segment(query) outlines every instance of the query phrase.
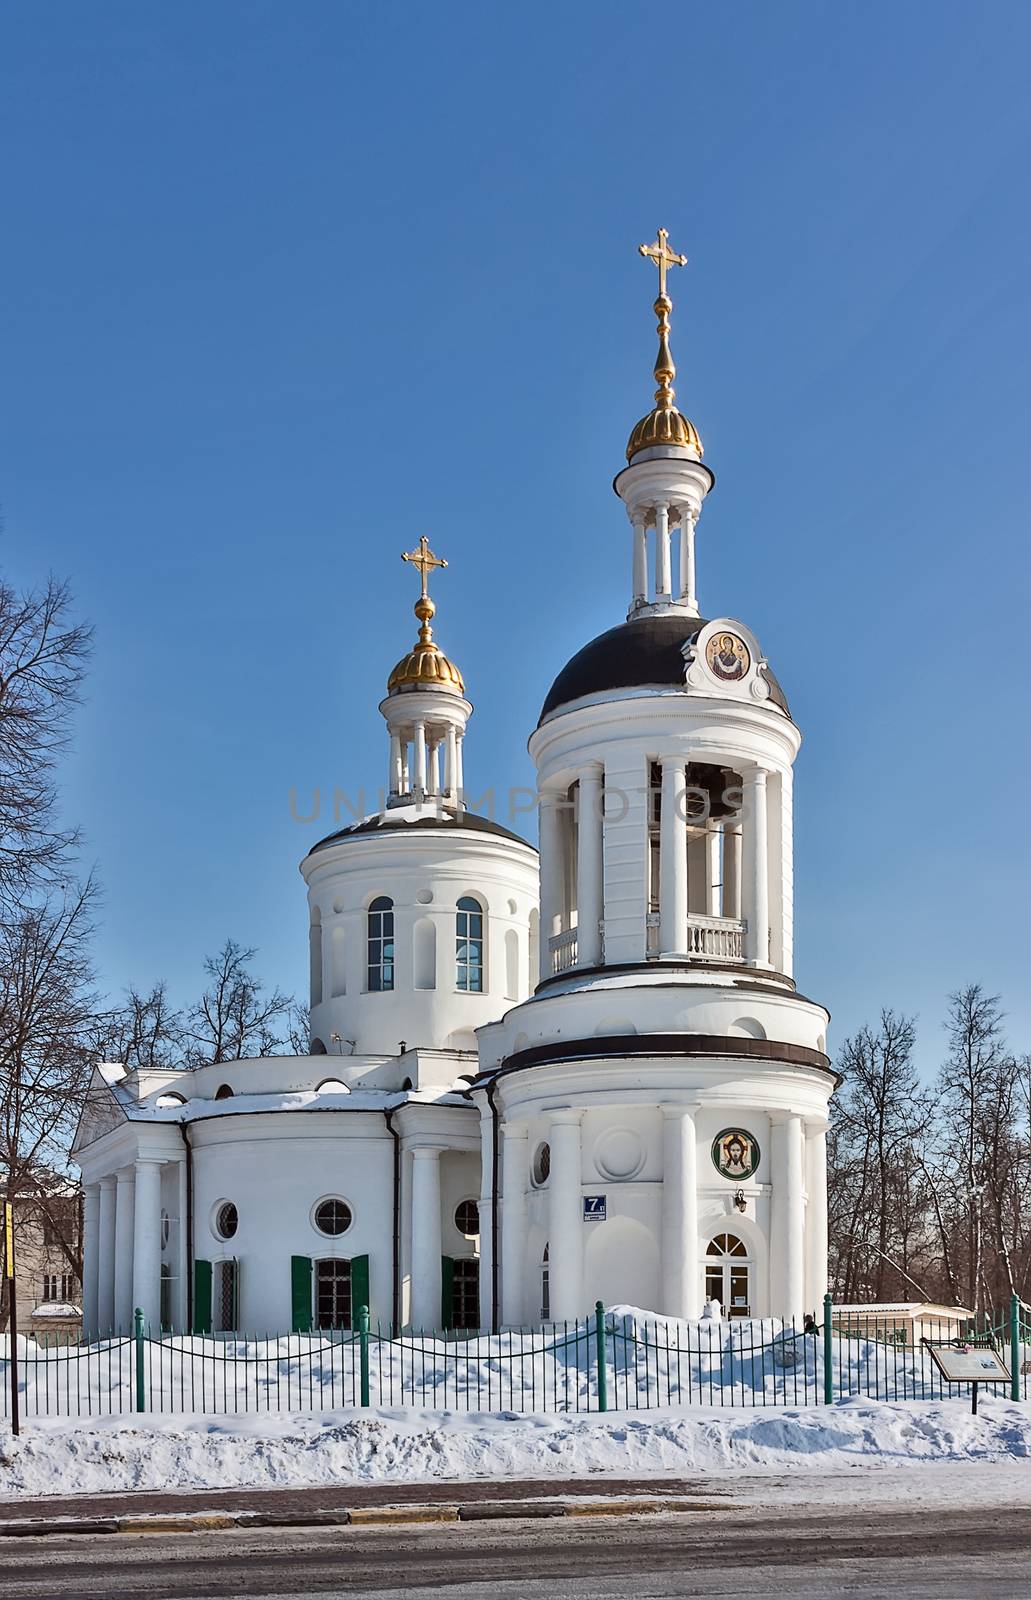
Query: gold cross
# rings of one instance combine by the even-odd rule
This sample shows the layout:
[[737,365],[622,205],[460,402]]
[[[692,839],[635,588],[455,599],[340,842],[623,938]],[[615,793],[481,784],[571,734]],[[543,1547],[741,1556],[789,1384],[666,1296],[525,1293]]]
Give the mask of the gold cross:
[[420,538],[417,550],[412,552],[402,553],[401,559],[416,566],[420,573],[422,586],[421,591],[422,599],[427,597],[427,582],[429,573],[435,569],[448,567],[447,561],[434,555],[430,549],[427,537],[423,534]]
[[686,255],[675,253],[668,248],[668,231],[660,227],[655,243],[648,245],[640,244],[639,253],[658,267],[659,277],[659,298],[666,298],[666,273],[669,266],[685,266],[688,260]]

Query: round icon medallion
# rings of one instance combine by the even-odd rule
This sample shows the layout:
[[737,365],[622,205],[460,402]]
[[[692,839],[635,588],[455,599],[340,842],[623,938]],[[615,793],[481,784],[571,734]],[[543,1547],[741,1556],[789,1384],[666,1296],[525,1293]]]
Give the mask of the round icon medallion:
[[705,652],[706,662],[713,675],[722,681],[735,682],[744,678],[750,668],[750,656],[747,646],[737,635],[724,631],[713,635],[708,641]]
[[726,1178],[737,1181],[743,1181],[751,1177],[758,1168],[760,1157],[759,1145],[755,1138],[745,1130],[738,1128],[728,1128],[719,1133],[713,1141],[712,1150],[712,1160],[720,1174]]

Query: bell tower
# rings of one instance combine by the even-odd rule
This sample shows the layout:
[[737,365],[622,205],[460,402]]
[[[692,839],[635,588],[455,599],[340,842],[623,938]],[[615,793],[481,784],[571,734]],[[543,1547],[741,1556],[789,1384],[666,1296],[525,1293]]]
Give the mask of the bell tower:
[[[733,617],[701,615],[695,573],[695,529],[713,481],[698,429],[676,406],[667,276],[685,264],[663,231],[639,252],[659,271],[654,407],[633,428],[614,486],[632,525],[632,591],[628,617],[578,650],[555,677],[529,744],[540,798],[541,895],[538,981],[534,996],[479,1033],[480,1079],[503,1128],[500,1289],[490,1313],[505,1324],[531,1315],[539,1251],[546,1244],[551,1315],[575,1318],[597,1299],[695,1318],[712,1283],[727,1288],[727,1315],[797,1317],[817,1306],[826,1286],[826,1112],[835,1079],[826,1052],[827,1012],[797,992],[793,972],[792,768],[803,739],[755,631]],[[527,1239],[518,1238],[512,1216],[532,1221]]]

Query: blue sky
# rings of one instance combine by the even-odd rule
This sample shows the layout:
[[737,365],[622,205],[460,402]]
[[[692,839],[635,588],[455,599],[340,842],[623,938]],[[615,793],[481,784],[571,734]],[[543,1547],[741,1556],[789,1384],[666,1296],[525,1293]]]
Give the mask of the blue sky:
[[[673,287],[677,390],[719,479],[698,530],[702,611],[738,615],[757,630],[806,736],[796,784],[797,973],[801,989],[831,1006],[836,1042],[884,1003],[920,1013],[924,1065],[937,1060],[945,993],[973,979],[1003,993],[1015,1043],[1031,1048],[1028,948],[1027,486],[1031,109],[1025,85],[1031,18],[1026,6],[746,4],[724,7],[289,4],[7,3],[1,13],[2,401],[0,561],[16,582],[63,573],[97,631],[96,655],[62,790],[106,885],[98,965],[109,989],[166,975],[179,998],[197,990],[201,957],[228,934],[259,947],[261,972],[300,994],[306,982],[306,910],[296,861],[332,825],[331,790],[375,792],[386,771],[386,736],[376,709],[390,666],[413,640],[412,577],[397,557],[425,531],[451,564],[438,581],[438,639],[462,666],[477,709],[467,745],[469,785],[506,790],[531,778],[524,744],[552,676],[579,645],[626,612],[630,532],[610,486],[631,425],[650,403],[654,284],[634,248],[662,223],[692,260]],[[294,822],[288,796],[325,796],[319,823]]]

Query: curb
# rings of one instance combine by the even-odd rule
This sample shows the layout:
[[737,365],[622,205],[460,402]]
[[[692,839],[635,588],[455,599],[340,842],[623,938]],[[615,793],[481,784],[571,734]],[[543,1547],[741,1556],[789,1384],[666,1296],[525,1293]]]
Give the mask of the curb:
[[29,1518],[0,1521],[0,1539],[25,1537],[84,1536],[107,1534],[146,1535],[276,1527],[356,1526],[367,1527],[485,1521],[647,1515],[725,1510],[726,1505],[698,1501],[647,1499],[596,1500],[592,1501],[511,1501],[372,1507],[295,1513],[245,1511],[72,1518]]

